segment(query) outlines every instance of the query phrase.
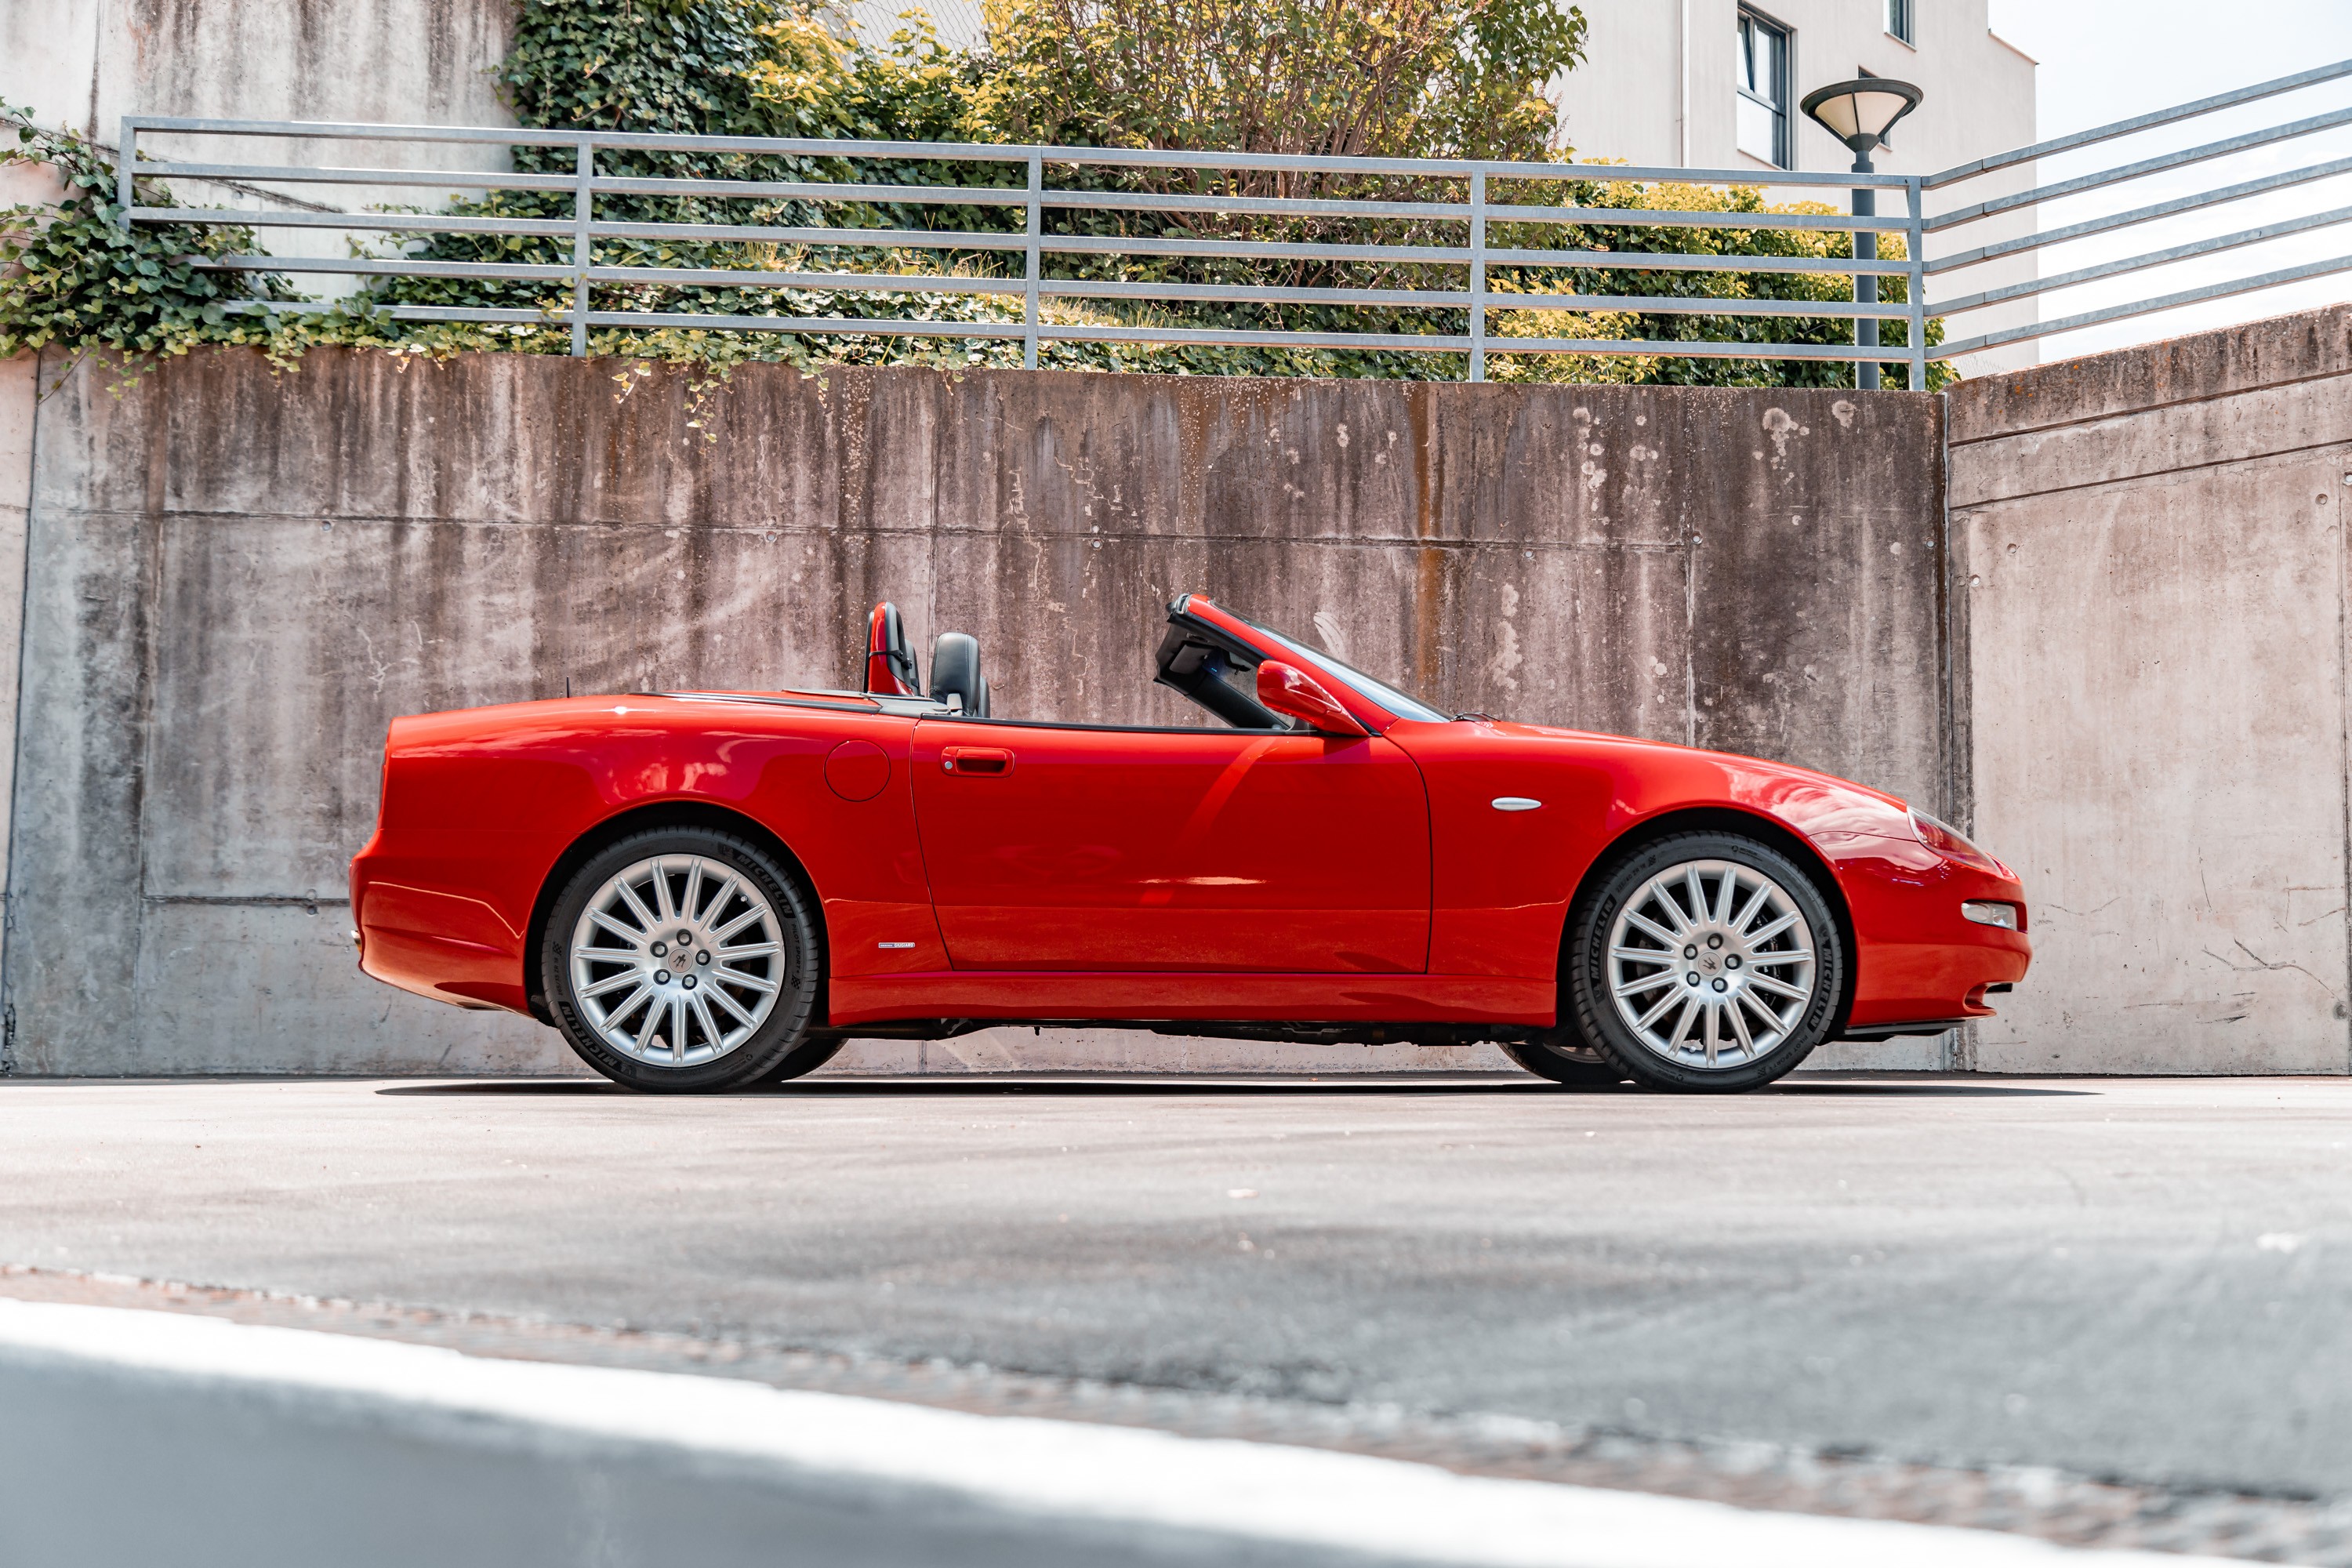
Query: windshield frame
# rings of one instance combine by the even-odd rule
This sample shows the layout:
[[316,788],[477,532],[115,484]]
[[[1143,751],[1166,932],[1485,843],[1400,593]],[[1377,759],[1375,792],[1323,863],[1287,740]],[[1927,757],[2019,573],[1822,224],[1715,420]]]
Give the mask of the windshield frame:
[[1336,657],[1307,646],[1292,637],[1227,609],[1225,613],[1285,651],[1349,687],[1359,696],[1402,721],[1440,723],[1453,722],[1454,717],[1344,662]]

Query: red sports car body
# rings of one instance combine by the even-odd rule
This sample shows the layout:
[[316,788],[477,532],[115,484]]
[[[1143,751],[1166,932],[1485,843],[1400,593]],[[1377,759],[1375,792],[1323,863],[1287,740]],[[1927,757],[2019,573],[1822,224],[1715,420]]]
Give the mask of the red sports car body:
[[971,639],[940,638],[928,695],[889,606],[876,609],[864,691],[685,692],[541,701],[398,719],[390,728],[377,831],[352,864],[352,900],[362,970],[392,985],[465,1006],[505,1008],[559,1026],[599,1070],[644,1088],[713,1088],[807,1070],[851,1034],[940,1036],[1001,1021],[1141,1026],[1281,1039],[1495,1041],[1563,1082],[1632,1078],[1664,1088],[1748,1088],[1779,1075],[1822,1039],[1940,1031],[2023,975],[2030,962],[2022,889],[2009,869],[1897,799],[1805,769],[1669,744],[1437,712],[1304,645],[1190,596],[1172,605],[1158,674],[1227,727],[1134,728],[992,719]]

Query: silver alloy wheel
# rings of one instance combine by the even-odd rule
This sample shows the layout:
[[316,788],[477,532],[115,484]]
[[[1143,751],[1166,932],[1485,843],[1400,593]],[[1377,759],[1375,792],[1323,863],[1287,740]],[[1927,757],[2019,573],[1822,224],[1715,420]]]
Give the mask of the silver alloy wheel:
[[698,1067],[730,1054],[749,1040],[768,1018],[788,979],[780,916],[768,898],[743,872],[702,856],[672,853],[637,861],[609,879],[592,895],[573,931],[568,952],[572,988],[584,1021],[605,1045],[647,1065],[667,1068]]
[[1799,1026],[1812,997],[1816,973],[1815,935],[1803,911],[1784,888],[1755,868],[1723,859],[1699,859],[1673,866],[1649,879],[1620,910],[1610,934],[1607,972],[1612,997],[1621,1020],[1650,1052],[1686,1068],[1727,1070],[1753,1063],[1775,1049]]

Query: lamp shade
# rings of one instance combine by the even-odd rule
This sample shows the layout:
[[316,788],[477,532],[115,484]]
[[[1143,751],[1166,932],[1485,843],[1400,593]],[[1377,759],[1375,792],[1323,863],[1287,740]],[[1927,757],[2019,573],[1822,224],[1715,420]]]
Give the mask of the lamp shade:
[[1810,92],[1801,101],[1802,110],[1855,153],[1864,153],[1878,144],[1895,123],[1917,106],[1923,95],[1919,87],[1889,78],[1870,77],[1831,84]]

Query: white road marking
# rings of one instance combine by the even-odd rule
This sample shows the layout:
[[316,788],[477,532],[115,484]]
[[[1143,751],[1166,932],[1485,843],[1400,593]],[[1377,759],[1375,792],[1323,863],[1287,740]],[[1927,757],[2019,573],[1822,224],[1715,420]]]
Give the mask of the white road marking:
[[648,1443],[854,1479],[936,1487],[1031,1517],[1133,1521],[1438,1563],[1536,1568],[2218,1568],[2221,1560],[2165,1553],[2088,1552],[1978,1530],[1747,1510],[1710,1502],[1521,1480],[1462,1476],[1427,1465],[1319,1450],[1038,1418],[991,1416],[699,1375],[473,1357],[443,1348],[172,1313],[0,1299],[0,1362],[76,1361],[175,1379],[237,1384],[319,1396],[321,1409],[364,1401],[378,1417],[467,1415],[618,1440]]

